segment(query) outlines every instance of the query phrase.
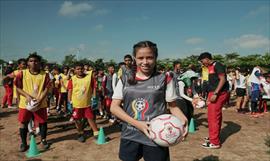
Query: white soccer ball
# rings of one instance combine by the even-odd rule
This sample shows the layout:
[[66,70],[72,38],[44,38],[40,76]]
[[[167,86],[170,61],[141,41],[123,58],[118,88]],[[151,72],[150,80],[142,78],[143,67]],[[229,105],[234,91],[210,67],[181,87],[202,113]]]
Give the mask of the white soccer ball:
[[37,107],[37,100],[33,99],[31,101],[27,103],[26,109],[32,112],[34,112],[38,110],[36,107]]
[[199,101],[198,101],[195,107],[198,108],[203,108],[205,105],[205,101],[201,100]]
[[181,141],[183,137],[184,129],[183,124],[177,117],[170,114],[164,114],[156,117],[150,121],[150,138],[157,144],[164,147],[172,146],[177,144]]

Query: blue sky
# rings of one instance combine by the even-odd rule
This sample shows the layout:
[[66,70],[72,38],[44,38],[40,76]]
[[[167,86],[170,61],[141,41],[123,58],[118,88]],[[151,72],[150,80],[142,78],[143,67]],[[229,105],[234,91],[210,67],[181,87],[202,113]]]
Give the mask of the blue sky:
[[27,57],[30,52],[36,51],[46,59],[59,62],[63,60],[65,55],[73,54],[77,54],[78,58],[87,58],[93,60],[100,58],[107,60],[113,59],[117,62],[121,61],[124,55],[132,52],[132,48],[135,43],[142,40],[150,40],[157,43],[159,51],[159,58],[183,58],[192,54],[197,55],[204,51],[208,51],[215,54],[221,54],[237,52],[241,55],[258,54],[263,54],[270,51],[270,0],[240,0],[216,1],[212,0],[208,1],[178,1],[174,0],[170,1],[160,0],[155,1],[151,0],[144,1],[126,0],[77,1],[45,0],[36,1],[32,0],[0,0],[0,53],[1,59],[8,60],[15,60],[22,57]]

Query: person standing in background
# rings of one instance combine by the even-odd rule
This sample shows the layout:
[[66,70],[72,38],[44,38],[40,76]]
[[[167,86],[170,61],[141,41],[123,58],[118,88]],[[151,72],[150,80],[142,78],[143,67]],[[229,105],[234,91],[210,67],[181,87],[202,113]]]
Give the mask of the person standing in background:
[[209,137],[205,137],[205,143],[202,144],[202,147],[205,148],[216,149],[221,147],[220,137],[220,133],[222,121],[222,107],[224,104],[226,100],[228,93],[229,84],[228,84],[226,76],[226,67],[222,64],[218,62],[213,60],[211,54],[207,52],[203,52],[205,53],[201,53],[198,59],[204,66],[208,67],[209,76],[208,74],[209,82],[209,90],[207,102],[208,108],[208,114],[207,112],[208,119]]

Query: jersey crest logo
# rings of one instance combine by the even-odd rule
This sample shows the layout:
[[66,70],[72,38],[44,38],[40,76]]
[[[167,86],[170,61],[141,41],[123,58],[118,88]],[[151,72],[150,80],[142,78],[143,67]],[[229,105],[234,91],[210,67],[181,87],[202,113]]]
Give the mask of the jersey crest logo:
[[143,98],[138,98],[132,101],[132,109],[134,113],[134,119],[139,120],[143,120],[145,119],[145,115],[144,117],[146,111],[148,110],[149,106],[149,104],[147,100]]

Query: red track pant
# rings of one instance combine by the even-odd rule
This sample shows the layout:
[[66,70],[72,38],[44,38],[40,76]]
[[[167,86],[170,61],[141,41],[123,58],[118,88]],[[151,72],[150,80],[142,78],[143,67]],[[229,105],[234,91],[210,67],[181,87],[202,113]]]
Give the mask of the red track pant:
[[5,91],[5,95],[3,97],[2,101],[2,105],[6,105],[4,104],[8,103],[8,106],[12,106],[13,92],[13,87],[8,85],[4,85]]
[[[226,101],[226,100],[228,96],[228,92],[221,92],[217,97],[216,102],[212,103],[210,102],[208,105],[208,122],[209,134],[209,138],[211,143],[216,145],[220,145],[220,135],[222,120],[222,107]],[[209,92],[208,97],[209,100],[213,94],[213,92]]]

